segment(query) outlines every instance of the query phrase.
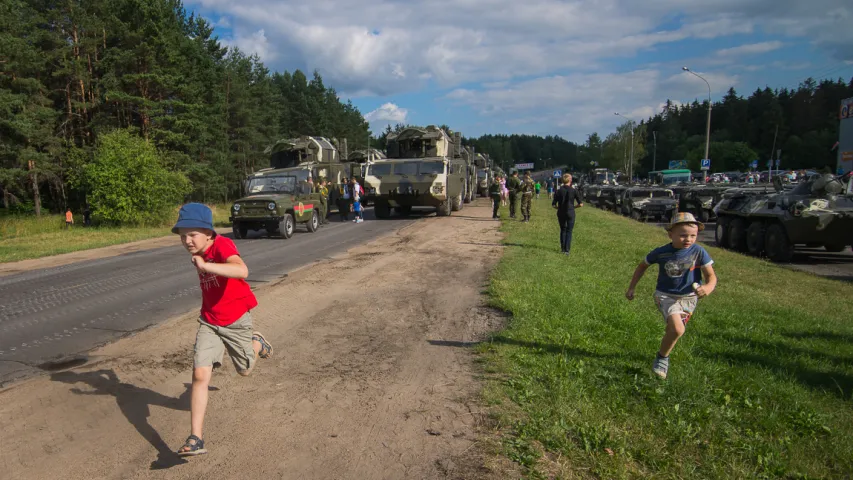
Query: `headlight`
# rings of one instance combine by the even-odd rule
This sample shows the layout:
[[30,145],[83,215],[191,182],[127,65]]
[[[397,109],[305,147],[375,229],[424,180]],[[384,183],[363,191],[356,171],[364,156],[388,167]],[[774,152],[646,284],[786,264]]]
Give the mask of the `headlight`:
[[267,206],[268,209],[272,211],[273,210],[275,210],[276,206],[277,205],[273,202],[270,202]]
[[241,205],[239,204],[234,204],[232,208],[233,208],[234,212],[239,212],[241,207]]

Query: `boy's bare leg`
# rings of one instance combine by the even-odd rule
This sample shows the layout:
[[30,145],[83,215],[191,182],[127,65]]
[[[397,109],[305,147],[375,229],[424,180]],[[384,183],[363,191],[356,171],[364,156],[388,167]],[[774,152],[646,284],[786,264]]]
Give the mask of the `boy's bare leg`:
[[683,334],[685,330],[685,326],[682,320],[682,314],[673,314],[668,317],[665,334],[661,342],[659,354],[664,357],[668,357],[670,353],[673,349],[677,341]]
[[212,366],[198,367],[193,369],[193,373],[191,397],[191,433],[199,438],[203,438],[203,424],[207,406],[209,393],[209,385],[212,374]]

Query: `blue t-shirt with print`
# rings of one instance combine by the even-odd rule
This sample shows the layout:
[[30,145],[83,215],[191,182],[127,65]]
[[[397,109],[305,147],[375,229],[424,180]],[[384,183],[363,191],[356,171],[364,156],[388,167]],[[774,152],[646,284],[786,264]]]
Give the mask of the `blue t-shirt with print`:
[[701,268],[713,264],[713,260],[705,249],[698,244],[694,244],[685,249],[675,249],[671,243],[655,249],[647,255],[645,261],[648,265],[659,264],[659,271],[656,290],[674,295],[686,295],[693,294],[692,283],[702,284]]

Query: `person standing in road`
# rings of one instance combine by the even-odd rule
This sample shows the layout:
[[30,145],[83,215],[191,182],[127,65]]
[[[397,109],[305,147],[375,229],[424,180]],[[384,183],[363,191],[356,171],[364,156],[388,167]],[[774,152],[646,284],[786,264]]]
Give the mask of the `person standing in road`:
[[320,224],[323,225],[330,223],[327,218],[328,214],[328,201],[329,191],[327,185],[327,180],[323,177],[319,177],[319,183],[318,192],[321,196],[320,205],[321,203],[321,215]]
[[201,203],[187,203],[180,208],[178,220],[172,230],[173,234],[179,234],[183,246],[190,254],[200,282],[202,301],[197,334],[195,342],[190,406],[191,418],[191,434],[177,452],[178,456],[193,456],[207,453],[203,438],[203,424],[208,401],[208,392],[214,366],[219,366],[227,350],[239,376],[248,376],[254,368],[258,357],[266,359],[272,356],[273,348],[259,332],[253,330],[251,311],[258,303],[246,280],[249,272],[233,241],[215,233],[213,225],[213,217],[211,209]]
[[511,176],[508,180],[506,185],[509,192],[509,202],[510,218],[516,218],[516,210],[518,202],[518,193],[520,189],[521,183],[518,177],[518,171],[516,170],[512,172]]
[[521,199],[521,211],[523,218],[522,222],[527,223],[530,219],[532,199],[535,189],[535,185],[531,177],[529,172],[525,172],[525,176],[520,188],[522,198]]
[[496,176],[493,180],[489,188],[489,196],[493,202],[492,206],[493,210],[493,219],[499,219],[498,211],[500,207],[501,203],[501,192],[502,186],[500,182],[500,176]]
[[562,176],[563,186],[555,193],[552,201],[552,205],[557,211],[557,215],[560,228],[560,240],[561,250],[567,257],[570,253],[573,229],[575,221],[575,202],[578,208],[583,207],[582,198],[578,191],[572,187],[572,175],[565,172]]
[[341,194],[338,199],[339,203],[338,207],[339,209],[339,214],[342,222],[347,221],[349,216],[350,206],[351,199],[350,192],[351,191],[348,179],[344,177],[341,186]]

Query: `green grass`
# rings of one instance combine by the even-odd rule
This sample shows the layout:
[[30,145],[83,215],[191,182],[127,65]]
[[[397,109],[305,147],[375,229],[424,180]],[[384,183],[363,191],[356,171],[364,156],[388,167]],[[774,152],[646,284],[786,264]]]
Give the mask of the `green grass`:
[[559,255],[557,221],[547,199],[536,202],[531,224],[510,221],[503,208],[506,253],[493,273],[489,289],[493,305],[513,314],[507,329],[479,347],[491,380],[484,394],[495,410],[505,454],[526,468],[530,477],[583,478],[840,478],[853,472],[853,324],[849,302],[853,286],[782,268],[761,260],[706,246],[714,259],[719,282],[716,292],[702,301],[671,356],[669,378],[661,381],[651,375],[651,365],[663,334],[663,324],[651,298],[658,269],[650,269],[640,283],[633,303],[623,297],[633,270],[649,250],[669,242],[662,229],[590,208],[579,209],[571,257]]
[[[76,223],[71,229],[65,229],[65,215],[19,216],[0,216],[0,263],[36,258],[120,244],[169,235],[171,227],[177,218],[177,206],[170,216],[155,226],[120,227],[104,226],[82,227],[83,213],[75,212],[74,219]],[[214,213],[214,221],[217,228],[231,228],[227,221],[229,212],[227,205],[211,205]]]

